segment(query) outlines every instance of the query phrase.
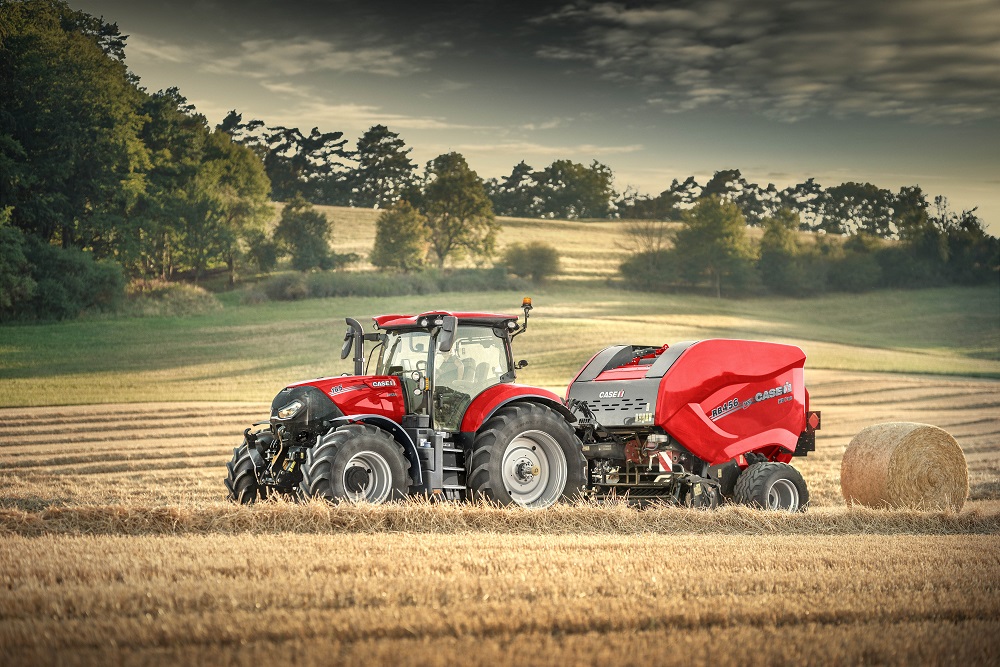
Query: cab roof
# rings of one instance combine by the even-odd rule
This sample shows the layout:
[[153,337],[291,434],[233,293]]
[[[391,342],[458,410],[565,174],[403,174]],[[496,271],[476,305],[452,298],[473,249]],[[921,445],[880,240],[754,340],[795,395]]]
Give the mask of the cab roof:
[[393,329],[422,328],[419,321],[424,318],[433,319],[441,316],[452,315],[458,318],[459,324],[489,326],[504,326],[506,322],[517,321],[518,317],[514,315],[493,313],[468,312],[430,311],[417,315],[405,315],[393,314],[376,316],[372,318],[379,329]]

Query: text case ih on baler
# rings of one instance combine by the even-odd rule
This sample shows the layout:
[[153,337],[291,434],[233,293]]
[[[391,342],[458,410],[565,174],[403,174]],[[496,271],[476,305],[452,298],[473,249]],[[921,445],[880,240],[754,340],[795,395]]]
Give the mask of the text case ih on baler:
[[[515,383],[516,371],[527,363],[513,361],[511,341],[526,330],[531,301],[525,298],[523,324],[513,315],[434,311],[415,316],[389,315],[374,317],[374,332],[367,333],[351,318],[341,357],[354,353],[354,374],[295,383],[280,391],[272,403],[270,419],[248,428],[228,467],[226,482],[230,499],[247,504],[274,494],[379,503],[415,494],[454,500],[478,498],[536,508],[584,495],[627,498],[634,502],[662,501],[709,509],[726,500],[772,509],[802,510],[808,502],[807,484],[788,462],[813,450],[820,413],[809,411],[809,396],[803,381],[805,354],[796,346],[740,340],[705,340],[658,346],[618,345],[600,351],[577,373],[564,399],[547,390]],[[367,376],[364,342],[375,342],[368,356]]]

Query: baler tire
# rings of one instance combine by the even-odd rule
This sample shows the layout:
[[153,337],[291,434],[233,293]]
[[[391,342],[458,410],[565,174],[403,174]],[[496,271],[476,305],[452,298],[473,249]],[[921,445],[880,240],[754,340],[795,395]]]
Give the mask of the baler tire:
[[[410,464],[400,445],[385,431],[367,424],[351,424],[334,430],[319,438],[316,444],[306,452],[306,460],[302,468],[302,480],[299,485],[300,499],[320,498],[330,502],[371,502],[376,504],[406,498],[412,483],[409,473]],[[348,480],[351,469],[365,470],[365,481]],[[358,485],[356,489],[349,489],[350,484]]]
[[799,471],[786,463],[774,462],[765,462],[752,464],[744,470],[737,479],[734,491],[734,500],[738,503],[761,509],[797,512],[805,512],[809,502],[809,494],[807,486]]
[[[517,403],[500,409],[481,427],[474,442],[467,469],[469,497],[503,505],[516,504],[531,508],[545,508],[558,502],[580,498],[585,486],[587,465],[580,440],[567,420],[550,408],[536,403]],[[556,479],[546,479],[543,488],[536,495],[532,480],[525,481],[524,493],[512,492],[508,484],[514,466],[532,464],[531,473],[535,477],[534,468],[556,475]],[[515,455],[525,458],[521,463],[512,460]]]
[[234,448],[232,460],[227,463],[227,476],[224,481],[228,492],[228,499],[239,504],[251,504],[259,500],[265,499],[268,495],[267,489],[260,484],[257,478],[253,461],[246,443]]

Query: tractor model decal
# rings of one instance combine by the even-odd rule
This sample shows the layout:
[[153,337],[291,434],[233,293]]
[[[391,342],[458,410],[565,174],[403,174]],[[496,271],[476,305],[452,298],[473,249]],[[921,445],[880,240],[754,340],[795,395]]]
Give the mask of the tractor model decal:
[[757,392],[753,398],[742,400],[737,397],[731,399],[725,403],[715,408],[711,411],[710,418],[713,422],[723,417],[761,402],[778,397],[782,397],[778,399],[779,404],[791,399],[793,388],[791,382],[785,382],[784,384],[762,392]]
[[361,390],[365,388],[365,385],[356,385],[345,387],[342,385],[335,385],[328,390],[328,393],[331,397],[345,392]]

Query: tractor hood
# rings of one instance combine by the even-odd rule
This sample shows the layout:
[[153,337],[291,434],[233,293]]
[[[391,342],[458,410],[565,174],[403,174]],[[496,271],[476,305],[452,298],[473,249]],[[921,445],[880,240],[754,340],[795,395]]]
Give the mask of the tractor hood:
[[338,416],[349,416],[378,414],[400,423],[405,412],[404,392],[399,378],[395,376],[365,376],[350,375],[321,378],[300,382],[291,385],[282,391],[309,390],[333,406],[339,412]]

